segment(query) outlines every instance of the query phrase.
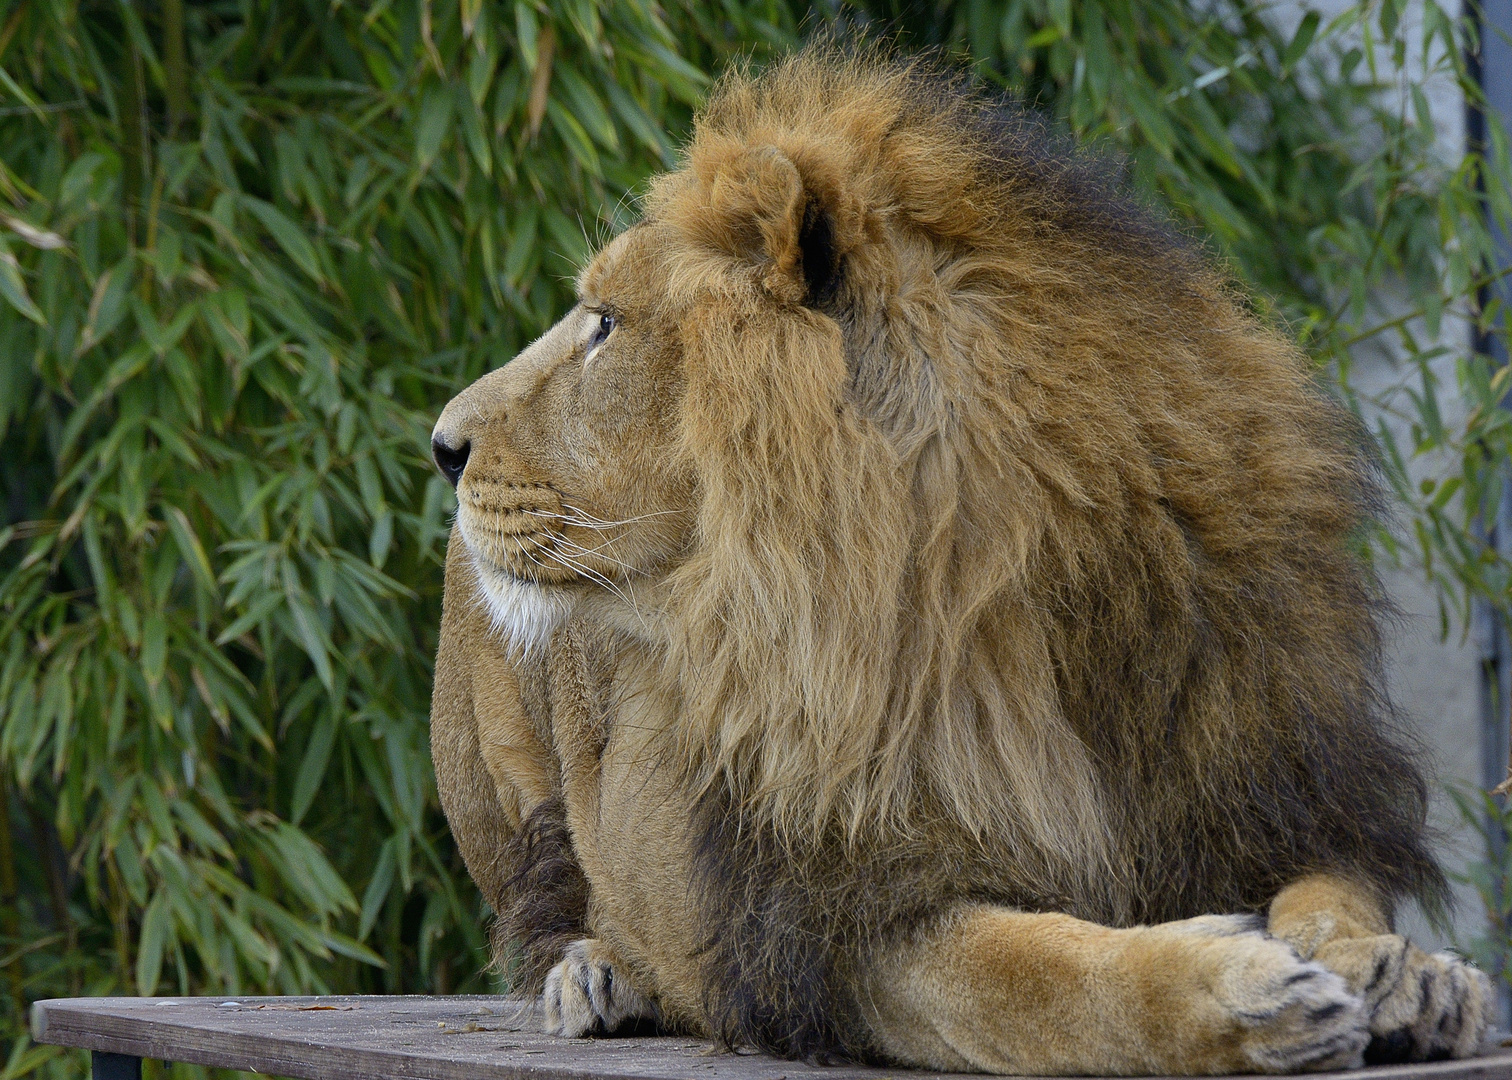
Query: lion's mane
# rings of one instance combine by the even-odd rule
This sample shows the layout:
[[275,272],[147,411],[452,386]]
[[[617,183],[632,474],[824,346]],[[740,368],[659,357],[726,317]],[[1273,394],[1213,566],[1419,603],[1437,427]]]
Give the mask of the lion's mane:
[[[1425,784],[1397,734],[1383,692],[1378,587],[1358,548],[1377,500],[1370,461],[1348,416],[1315,387],[1300,351],[1256,317],[1201,251],[1121,193],[1102,165],[1057,143],[1038,120],[922,65],[818,47],[758,73],[728,74],[701,114],[682,168],[655,183],[646,212],[687,238],[673,282],[691,313],[679,329],[688,360],[682,443],[699,479],[696,542],[667,585],[668,673],[682,687],[679,746],[698,795],[696,860],[710,1021],[727,1039],[791,1056],[864,1055],[853,990],[857,963],[961,898],[1065,912],[1115,925],[1263,908],[1280,887],[1308,870],[1337,870],[1372,881],[1388,897],[1438,895],[1442,878],[1424,843]],[[731,272],[731,256],[756,260],[754,276]],[[781,230],[796,197],[803,229]]]

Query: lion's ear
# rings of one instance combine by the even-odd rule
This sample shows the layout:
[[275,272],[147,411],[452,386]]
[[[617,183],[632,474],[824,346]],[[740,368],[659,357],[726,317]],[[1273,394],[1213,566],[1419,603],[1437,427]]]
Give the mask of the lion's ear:
[[776,300],[821,308],[833,297],[839,282],[843,239],[837,226],[837,212],[843,213],[834,187],[801,168],[801,163],[774,146],[731,148],[694,165],[705,185],[707,216],[703,219],[705,239],[758,265],[761,284]]

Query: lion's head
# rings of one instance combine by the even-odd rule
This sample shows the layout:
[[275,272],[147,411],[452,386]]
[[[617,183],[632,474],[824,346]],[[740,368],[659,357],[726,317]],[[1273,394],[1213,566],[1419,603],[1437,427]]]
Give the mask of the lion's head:
[[458,489],[458,525],[498,631],[525,652],[541,649],[570,610],[593,605],[607,617],[631,618],[641,632],[658,606],[645,596],[689,548],[695,478],[679,446],[679,416],[686,378],[674,314],[666,304],[669,264],[659,251],[654,229],[642,226],[615,240],[580,278],[578,306],[511,363],[479,380],[450,403],[435,428],[433,450],[438,464]]
[[[1370,499],[1370,481],[1337,410],[1314,390],[1297,349],[1249,314],[1199,252],[1116,192],[1098,165],[1058,148],[1039,123],[917,66],[812,49],[758,76],[729,75],[701,115],[681,168],[653,182],[640,221],[606,246],[578,278],[579,304],[542,339],[451,401],[433,432],[436,461],[458,488],[458,527],[498,631],[523,652],[548,648],[553,630],[575,612],[647,643],[680,693],[679,741],[695,784],[715,785],[782,835],[919,836],[949,829],[1009,852],[1036,888],[1104,918],[1157,917],[1200,903],[1219,911],[1255,905],[1300,862],[1365,864],[1403,889],[1435,880],[1416,839],[1422,796],[1400,754],[1376,737],[1378,653],[1370,580],[1349,543]],[[1326,772],[1324,799],[1348,798],[1349,836],[1295,794]]]

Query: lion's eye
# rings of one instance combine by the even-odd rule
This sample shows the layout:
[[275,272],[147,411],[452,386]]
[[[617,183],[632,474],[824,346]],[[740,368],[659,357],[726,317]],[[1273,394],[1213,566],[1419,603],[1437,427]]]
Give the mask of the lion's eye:
[[587,347],[590,352],[604,342],[610,335],[617,324],[615,316],[609,313],[604,313],[600,315],[598,324],[591,335]]

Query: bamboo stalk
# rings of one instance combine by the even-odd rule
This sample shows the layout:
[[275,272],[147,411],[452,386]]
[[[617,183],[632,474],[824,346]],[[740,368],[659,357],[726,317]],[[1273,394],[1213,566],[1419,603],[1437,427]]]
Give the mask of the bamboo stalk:
[[[10,816],[10,787],[7,776],[0,772],[0,931],[13,945],[19,945],[19,914],[17,909],[18,889]],[[20,954],[14,954],[4,967],[11,995],[16,1004],[18,1015],[24,1015],[25,999],[22,975],[19,964]]]
[[167,108],[167,136],[173,139],[179,126],[188,117],[188,77],[185,41],[183,0],[161,0],[161,16],[162,48]]
[[141,244],[141,204],[150,168],[150,152],[145,114],[145,74],[143,60],[136,42],[127,33],[123,46],[122,60],[123,66],[121,110],[123,173],[122,188],[127,234],[135,247]]

